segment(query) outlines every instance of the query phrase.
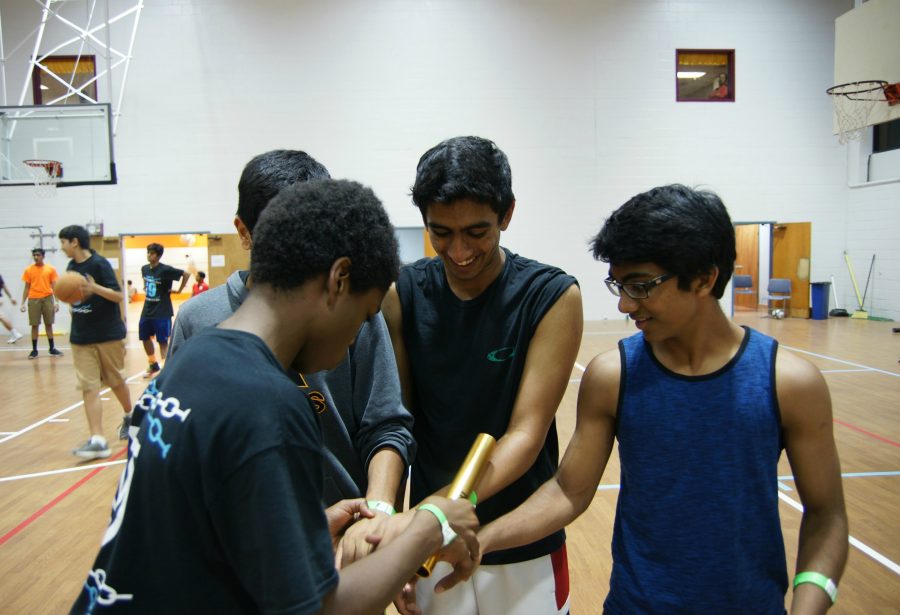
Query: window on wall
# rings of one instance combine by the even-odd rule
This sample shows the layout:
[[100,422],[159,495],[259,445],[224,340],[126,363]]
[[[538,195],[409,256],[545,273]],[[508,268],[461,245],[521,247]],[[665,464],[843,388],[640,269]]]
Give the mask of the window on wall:
[[97,103],[96,68],[95,55],[85,56],[48,56],[33,67],[32,78],[34,105],[40,105]]
[[733,102],[735,98],[734,50],[706,50],[678,49],[676,53],[676,100],[680,102],[691,101],[722,102]]
[[900,149],[900,119],[896,119],[873,126],[873,153],[878,153],[887,151]]

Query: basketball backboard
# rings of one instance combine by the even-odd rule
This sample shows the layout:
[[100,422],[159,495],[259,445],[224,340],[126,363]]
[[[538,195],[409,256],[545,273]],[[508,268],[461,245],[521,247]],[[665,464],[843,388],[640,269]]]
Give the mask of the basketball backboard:
[[79,105],[28,106],[0,107],[0,186],[34,185],[34,177],[24,161],[37,159],[61,162],[61,169],[58,185],[62,187],[77,185],[116,184],[116,176],[111,135],[111,112],[109,104],[85,104]]
[[[870,80],[881,80],[891,84],[900,82],[900,38],[897,33],[900,22],[900,3],[896,0],[867,0],[835,20],[835,48],[834,85],[845,84]],[[900,105],[889,106],[885,100],[885,96],[879,92],[879,100],[865,116],[864,125],[870,126],[900,118]],[[840,127],[836,116],[834,126],[836,134]]]

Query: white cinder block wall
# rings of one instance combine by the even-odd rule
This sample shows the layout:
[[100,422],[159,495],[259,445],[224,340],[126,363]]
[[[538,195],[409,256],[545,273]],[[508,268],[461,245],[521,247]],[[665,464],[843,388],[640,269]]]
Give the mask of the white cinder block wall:
[[[380,0],[146,0],[115,143],[119,185],[62,189],[54,200],[38,200],[27,187],[0,189],[0,226],[41,225],[50,233],[67,224],[103,221],[106,234],[200,230],[230,233],[239,171],[252,155],[277,147],[306,149],[340,176],[372,185],[399,227],[422,223],[408,196],[418,158],[429,147],[446,137],[473,133],[494,139],[510,156],[518,208],[503,244],[525,255],[562,266],[581,280],[587,319],[618,318],[615,303],[601,283],[607,267],[591,260],[586,243],[611,211],[635,193],[672,181],[718,190],[736,220],[810,221],[812,225],[812,281],[836,277],[844,305],[854,304],[842,252],[849,249],[859,272],[877,250],[873,313],[900,319],[900,250],[896,241],[900,218],[900,183],[853,189],[847,188],[845,150],[831,133],[831,101],[823,92],[833,81],[834,19],[851,8],[849,0],[593,0]],[[735,48],[736,103],[675,103],[675,48]],[[20,295],[20,275],[34,241],[25,230],[0,230],[0,272]],[[33,3],[1,0],[5,44],[35,27]],[[23,67],[7,64],[8,104],[18,97]],[[49,259],[64,267],[61,253]]]

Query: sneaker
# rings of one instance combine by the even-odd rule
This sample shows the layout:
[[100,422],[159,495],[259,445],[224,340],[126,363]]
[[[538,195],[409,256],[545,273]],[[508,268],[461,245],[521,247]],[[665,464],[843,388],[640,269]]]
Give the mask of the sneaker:
[[125,415],[121,424],[118,431],[118,436],[120,440],[127,440],[129,435],[129,429],[131,425],[131,415]]
[[158,362],[155,362],[150,364],[145,372],[144,371],[143,378],[146,379],[150,379],[154,377],[161,369]]
[[111,453],[108,444],[102,444],[88,440],[85,444],[73,450],[72,454],[80,458],[89,460],[109,457]]
[[23,337],[21,333],[20,334],[17,330],[13,330],[11,333],[7,343],[10,344],[14,344],[20,339]]
[[29,359],[35,359],[37,358],[39,353],[38,352],[37,350],[33,350],[29,353],[28,358]]
[[49,350],[49,354],[52,356],[63,356],[63,354],[61,351],[54,347]]

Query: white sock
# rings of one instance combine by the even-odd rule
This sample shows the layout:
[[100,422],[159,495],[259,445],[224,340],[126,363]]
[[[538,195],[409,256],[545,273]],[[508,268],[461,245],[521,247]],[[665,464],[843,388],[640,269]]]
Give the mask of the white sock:
[[93,444],[98,444],[104,447],[108,446],[107,445],[107,440],[101,435],[92,435],[90,441]]

